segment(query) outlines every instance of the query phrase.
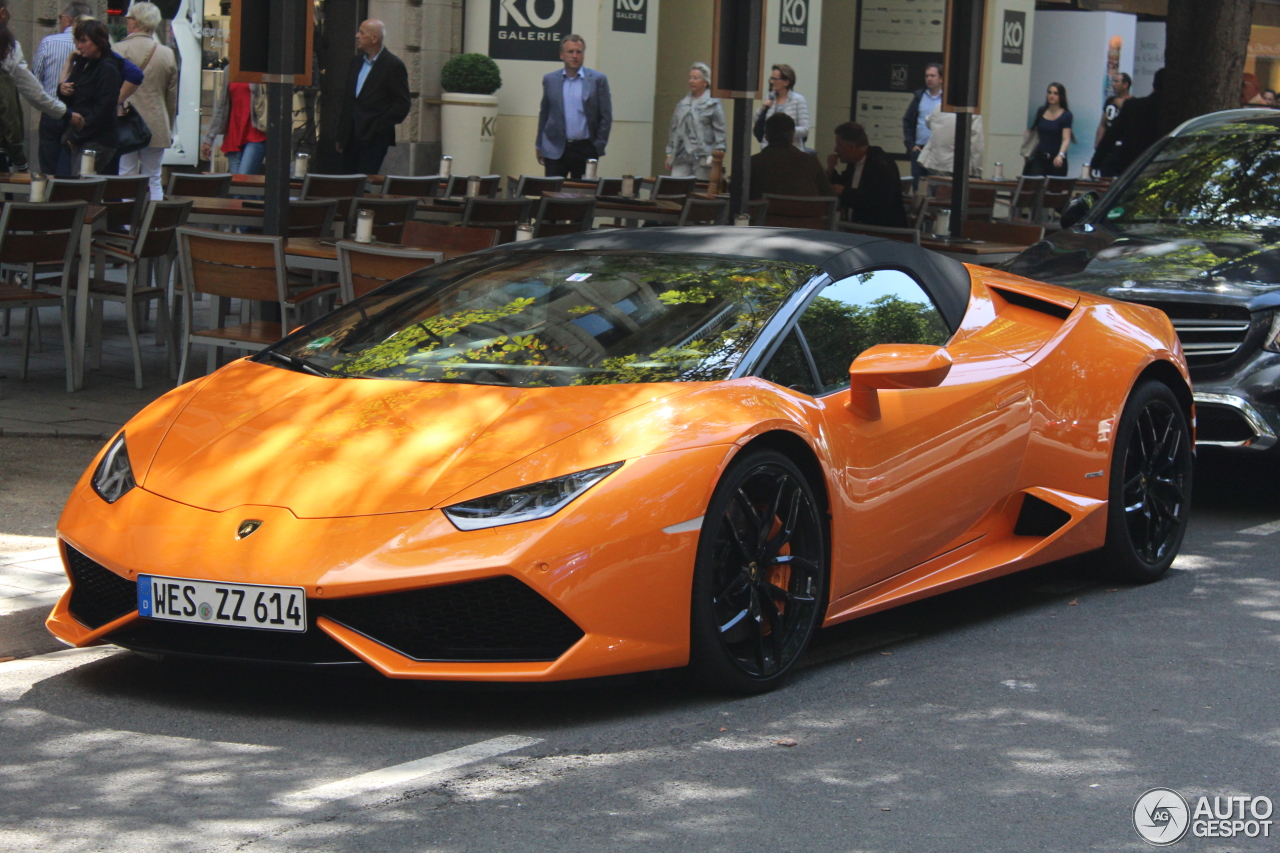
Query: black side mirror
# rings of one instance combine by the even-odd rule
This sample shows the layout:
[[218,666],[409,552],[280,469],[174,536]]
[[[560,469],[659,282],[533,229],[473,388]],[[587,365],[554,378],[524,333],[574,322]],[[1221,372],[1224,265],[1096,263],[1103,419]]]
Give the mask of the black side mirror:
[[1097,191],[1092,190],[1070,201],[1060,216],[1060,223],[1063,228],[1068,228],[1082,221],[1091,210],[1100,197]]

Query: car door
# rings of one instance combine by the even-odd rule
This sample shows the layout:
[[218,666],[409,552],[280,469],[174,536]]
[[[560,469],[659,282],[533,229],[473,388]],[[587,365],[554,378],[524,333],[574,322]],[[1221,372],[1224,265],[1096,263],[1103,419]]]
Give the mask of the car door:
[[763,377],[815,396],[821,408],[821,439],[832,463],[836,489],[832,509],[832,600],[911,568],[980,534],[977,524],[1013,490],[1029,434],[1030,406],[1027,365],[984,344],[963,339],[946,347],[953,366],[938,387],[878,391],[880,414],[875,420],[849,410],[849,366],[864,349],[881,344],[945,344],[951,333],[923,286],[905,271],[884,269],[867,271],[829,284],[810,302],[763,372]]

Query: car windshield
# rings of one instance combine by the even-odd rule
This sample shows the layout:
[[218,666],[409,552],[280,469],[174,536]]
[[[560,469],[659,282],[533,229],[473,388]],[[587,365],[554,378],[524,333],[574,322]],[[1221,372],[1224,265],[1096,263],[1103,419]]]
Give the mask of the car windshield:
[[1175,222],[1229,225],[1280,225],[1280,181],[1275,180],[1280,166],[1280,133],[1260,131],[1256,126],[1245,123],[1214,128],[1212,132],[1168,139],[1161,150],[1109,205],[1104,220],[1118,223]]
[[378,290],[317,321],[260,357],[262,362],[326,375],[511,386],[546,386],[722,380],[728,376],[770,317],[797,288],[818,273],[818,268],[737,258],[614,252],[533,252],[502,256],[483,255],[428,269]]

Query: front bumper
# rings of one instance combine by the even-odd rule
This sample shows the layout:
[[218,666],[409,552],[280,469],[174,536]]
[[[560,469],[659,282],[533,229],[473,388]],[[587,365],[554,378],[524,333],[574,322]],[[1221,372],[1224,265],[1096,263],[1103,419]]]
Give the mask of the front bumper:
[[1192,377],[1197,419],[1197,445],[1260,451],[1275,449],[1280,442],[1280,375],[1280,354],[1259,350],[1229,375],[1207,379]]
[[[58,532],[72,584],[49,616],[48,627],[59,638],[75,646],[114,642],[146,652],[291,663],[342,664],[361,662],[390,677],[456,680],[535,681],[592,677],[680,666],[688,661],[689,599],[698,530],[670,533],[663,530],[701,515],[729,448],[708,447],[635,459],[555,516],[539,521],[473,532],[458,532],[438,510],[330,519],[300,519],[280,507],[244,506],[224,512],[203,511],[136,488],[110,506],[84,486],[68,501]],[[306,590],[311,630],[292,639],[244,629],[157,622],[128,609],[129,586],[141,574],[298,586]],[[485,613],[489,628],[509,626],[506,636],[540,638],[526,646],[483,639],[466,613]],[[84,571],[71,571],[73,559],[95,564],[110,576],[97,575],[94,598]],[[256,534],[237,541],[235,529],[247,517],[264,520]],[[462,651],[445,640],[462,632],[472,639]]]

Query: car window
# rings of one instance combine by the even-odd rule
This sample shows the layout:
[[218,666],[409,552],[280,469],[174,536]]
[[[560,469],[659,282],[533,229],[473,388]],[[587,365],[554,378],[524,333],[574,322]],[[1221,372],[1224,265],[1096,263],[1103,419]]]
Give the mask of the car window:
[[797,334],[793,328],[787,335],[761,374],[764,379],[787,388],[811,395],[815,394],[813,375]]
[[816,363],[821,387],[818,393],[825,394],[849,386],[848,371],[853,360],[868,347],[888,343],[944,345],[950,336],[949,329],[929,296],[917,281],[905,273],[895,270],[879,270],[861,273],[833,283],[824,288],[802,314],[799,325]]

